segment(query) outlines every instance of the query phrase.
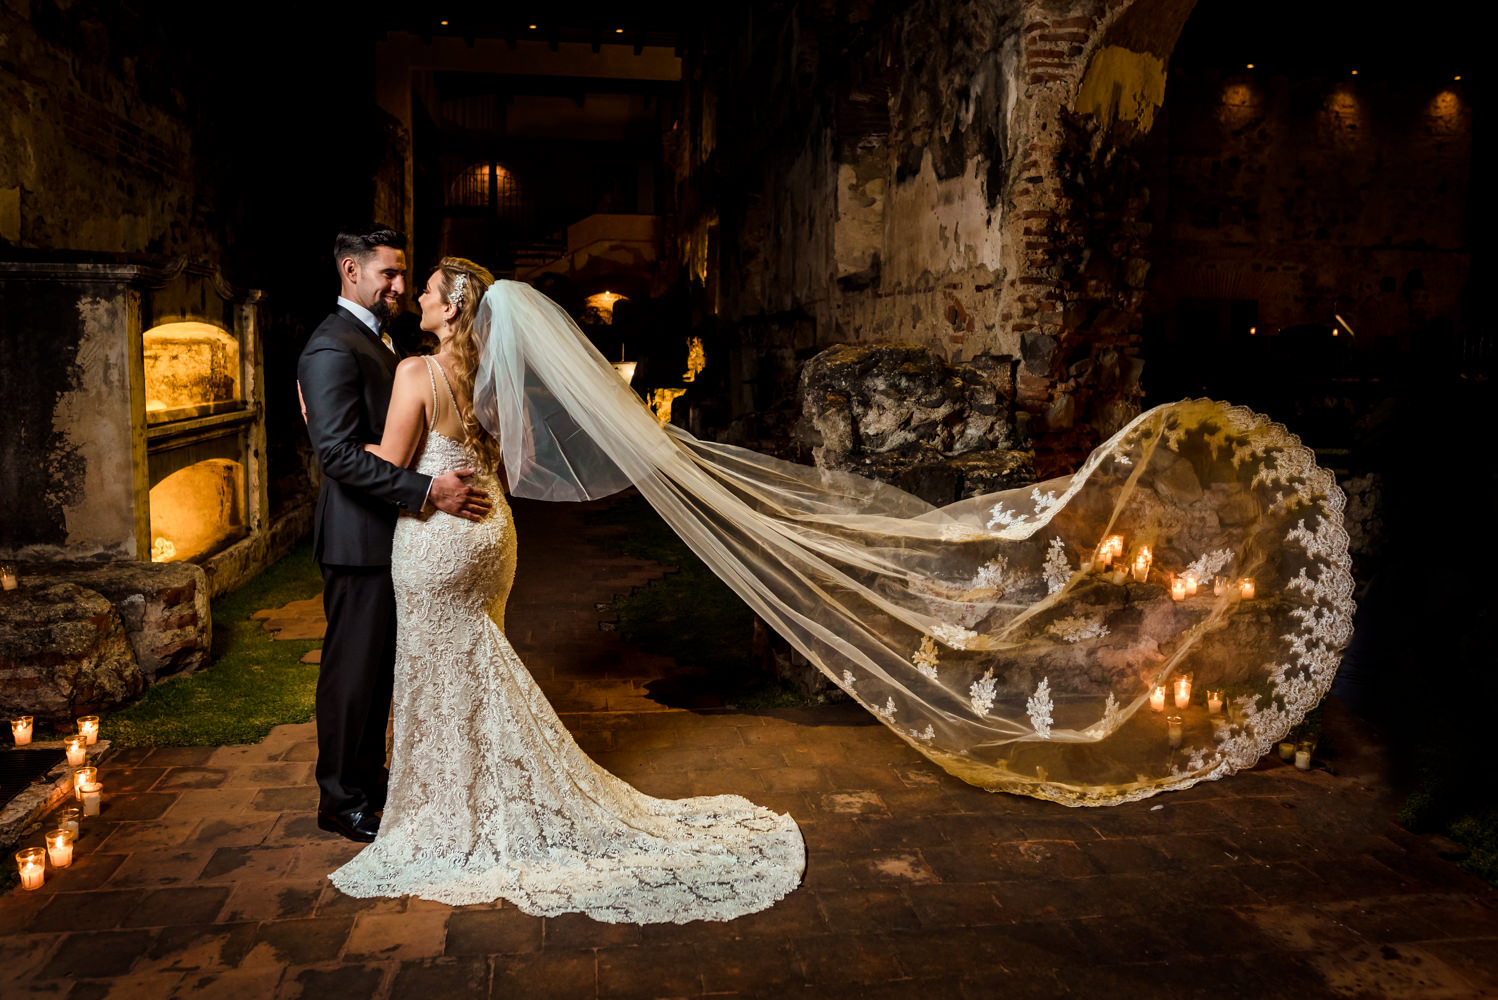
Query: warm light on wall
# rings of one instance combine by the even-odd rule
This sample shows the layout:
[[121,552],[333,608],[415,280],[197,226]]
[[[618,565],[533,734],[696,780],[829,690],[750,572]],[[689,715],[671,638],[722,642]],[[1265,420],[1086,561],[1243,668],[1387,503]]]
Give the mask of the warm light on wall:
[[240,399],[241,372],[239,342],[227,331],[207,323],[189,321],[159,325],[145,332],[142,338],[147,418],[149,423],[204,415],[234,404]]
[[628,297],[607,290],[584,298],[583,321],[605,325],[612,324],[614,307],[620,301],[626,301]]
[[211,553],[224,542],[243,533],[243,468],[238,462],[211,458],[179,470],[152,487],[149,496],[153,562],[190,559]]

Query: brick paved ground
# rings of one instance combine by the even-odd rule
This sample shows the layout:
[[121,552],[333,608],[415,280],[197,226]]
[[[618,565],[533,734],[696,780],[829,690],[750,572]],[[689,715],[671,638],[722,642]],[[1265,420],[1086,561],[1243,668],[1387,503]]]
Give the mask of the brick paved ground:
[[37,891],[0,896],[0,997],[692,997],[701,996],[910,997],[1474,997],[1498,995],[1498,893],[1436,857],[1430,844],[1395,827],[1377,747],[1335,703],[1328,709],[1328,735],[1343,749],[1335,768],[1301,773],[1276,761],[1228,780],[1118,808],[1079,810],[975,790],[941,773],[854,706],[761,712],[667,710],[650,699],[645,686],[678,666],[632,649],[599,626],[599,603],[652,577],[656,568],[590,546],[575,507],[520,507],[522,572],[510,613],[511,636],[586,750],[625,778],[657,796],[737,791],[797,817],[810,850],[804,887],[769,911],[724,924],[617,927],[578,916],[538,920],[502,904],[455,909],[415,899],[353,900],[332,889],[324,876],[358,848],[315,829],[312,725],[281,726],[258,746],[127,751],[108,761],[106,809],[79,845],[80,860]]

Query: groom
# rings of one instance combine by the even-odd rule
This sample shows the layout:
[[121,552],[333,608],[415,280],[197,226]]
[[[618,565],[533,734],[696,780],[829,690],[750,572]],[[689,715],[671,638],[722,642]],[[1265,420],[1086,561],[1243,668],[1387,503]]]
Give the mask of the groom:
[[342,289],[335,310],[315,329],[298,362],[298,379],[309,435],[324,473],[314,527],[314,550],[323,572],[326,631],[316,695],[318,754],[315,772],[320,791],[318,826],[359,842],[373,841],[386,795],[385,738],[393,681],[396,612],[390,565],[393,530],[400,511],[420,512],[428,503],[449,514],[476,520],[492,506],[485,493],[462,482],[473,469],[452,470],[433,478],[386,462],[363,449],[381,439],[399,356],[383,326],[398,312],[406,281],[405,235],[383,225],[340,231],[333,251]]

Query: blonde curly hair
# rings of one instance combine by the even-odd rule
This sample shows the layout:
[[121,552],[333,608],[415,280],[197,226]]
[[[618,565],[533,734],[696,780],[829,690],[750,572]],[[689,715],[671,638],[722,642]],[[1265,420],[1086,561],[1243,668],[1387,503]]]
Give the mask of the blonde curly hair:
[[[441,293],[444,301],[456,306],[457,313],[448,323],[453,332],[452,342],[454,357],[452,376],[457,394],[468,401],[458,408],[468,443],[473,449],[480,465],[485,471],[499,475],[502,461],[500,443],[481,426],[474,414],[472,404],[474,381],[479,365],[478,347],[475,340],[473,326],[482,299],[494,280],[492,273],[478,264],[461,257],[443,257],[432,273],[439,277]],[[462,290],[461,296],[453,296],[455,283]]]

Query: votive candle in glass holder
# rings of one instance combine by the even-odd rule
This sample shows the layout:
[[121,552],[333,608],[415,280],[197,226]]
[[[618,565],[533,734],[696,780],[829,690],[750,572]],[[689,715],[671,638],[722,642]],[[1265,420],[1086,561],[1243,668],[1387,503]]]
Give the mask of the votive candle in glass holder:
[[22,888],[26,890],[34,890],[41,887],[45,879],[45,868],[46,850],[41,847],[29,847],[16,852],[15,857],[18,866]]
[[1174,703],[1176,708],[1184,710],[1190,703],[1192,687],[1191,680],[1186,677],[1181,677],[1176,680],[1174,687]]
[[1209,714],[1215,715],[1221,712],[1223,705],[1223,695],[1222,691],[1211,691],[1209,690],[1207,694],[1207,701]]
[[1255,596],[1255,584],[1253,579],[1249,578],[1242,578],[1238,583],[1240,599],[1253,599]]
[[1311,770],[1312,754],[1315,747],[1309,742],[1302,742],[1297,747],[1295,751],[1294,760],[1295,767],[1299,770],[1304,771]]
[[1185,585],[1186,596],[1195,596],[1198,589],[1198,583],[1196,575],[1191,573],[1185,573],[1182,578]]
[[15,590],[18,586],[18,577],[16,568],[13,564],[7,563],[0,563],[0,589],[7,591]]
[[1110,567],[1113,557],[1111,547],[1106,541],[1099,545],[1094,554],[1093,566],[1097,571],[1102,572],[1107,571]]
[[11,724],[13,735],[14,745],[19,746],[29,745],[32,741],[33,723],[33,717],[28,715],[11,719]]
[[59,828],[46,832],[45,837],[48,859],[54,868],[68,868],[72,860],[74,835],[66,829]]
[[68,764],[73,767],[79,767],[86,764],[87,756],[87,738],[81,735],[72,735],[64,738],[63,742]]
[[1277,748],[1280,758],[1285,761],[1293,761],[1296,751],[1296,747],[1294,743],[1287,740],[1279,743]]
[[1144,583],[1147,579],[1152,561],[1152,555],[1148,546],[1142,546],[1135,557],[1133,565],[1133,576],[1135,581]]
[[81,787],[80,792],[83,803],[83,815],[86,817],[99,816],[103,786],[99,783],[93,782]]
[[96,782],[97,778],[97,768],[93,766],[83,766],[73,770],[75,794],[78,801],[82,801],[82,789],[84,785]]
[[77,720],[78,733],[86,738],[88,746],[93,746],[97,742],[99,731],[99,716],[79,716]]
[[1220,576],[1215,576],[1213,582],[1213,596],[1220,597],[1224,594],[1226,587],[1226,579]]
[[1172,599],[1176,601],[1183,601],[1187,597],[1185,580],[1181,577],[1176,577],[1171,581],[1170,590]]
[[1179,716],[1169,716],[1167,719],[1167,727],[1168,743],[1171,748],[1179,748],[1183,740],[1183,719]]
[[1166,694],[1164,685],[1156,685],[1150,696],[1150,705],[1153,710],[1157,712],[1164,712]]
[[74,844],[81,838],[81,809],[77,807],[68,807],[58,811],[56,818],[57,827],[69,831],[72,835]]

